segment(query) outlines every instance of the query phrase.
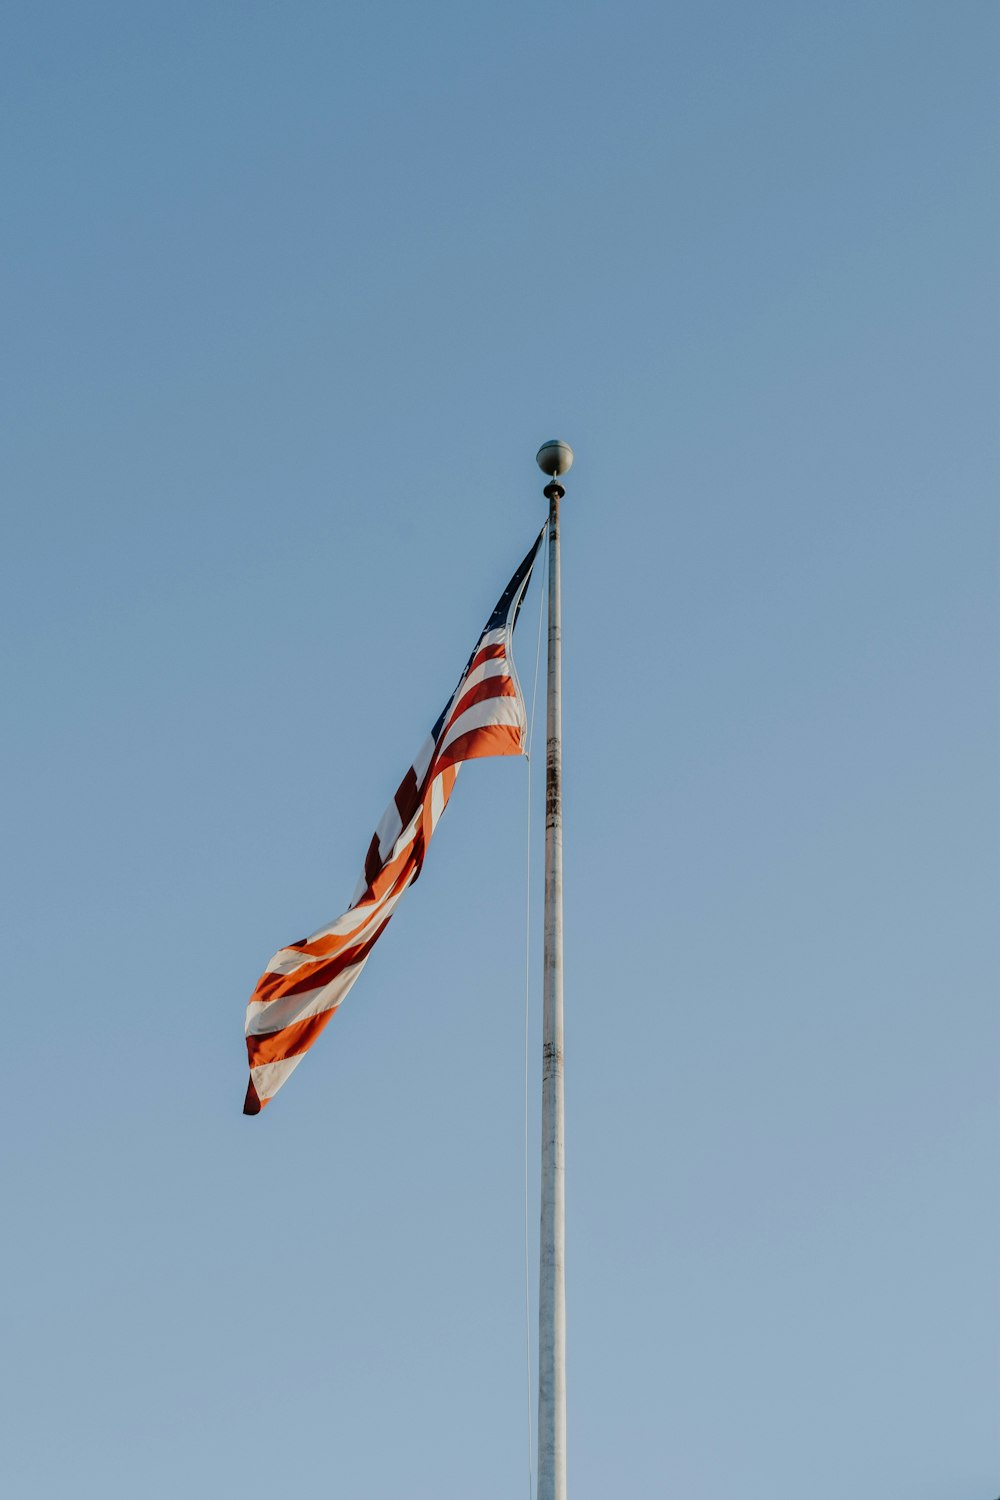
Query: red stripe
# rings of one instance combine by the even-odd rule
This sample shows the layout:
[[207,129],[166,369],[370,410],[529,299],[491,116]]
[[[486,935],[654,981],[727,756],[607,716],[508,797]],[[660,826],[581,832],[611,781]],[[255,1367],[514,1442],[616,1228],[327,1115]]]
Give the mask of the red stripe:
[[467,670],[467,675],[471,674],[476,668],[488,661],[505,658],[506,652],[506,646],[503,642],[482,648],[476,652]]
[[354,941],[355,933],[369,921],[373,912],[362,907],[357,925],[351,933],[343,934],[332,934],[308,944],[297,946],[295,950],[302,953],[304,958],[327,958],[340,951]]
[[458,736],[444,751],[438,764],[439,770],[473,758],[521,754],[523,748],[520,729],[514,726],[497,724],[484,726]]
[[[311,941],[289,946],[284,952],[301,954],[304,961],[311,958],[320,959],[329,957],[355,942],[357,933],[376,915],[379,903],[371,900],[363,900],[350,910],[350,914],[356,918],[354,926],[349,932],[329,934]],[[274,973],[267,973],[261,980],[275,978]],[[255,995],[251,998],[262,999],[267,996]]]
[[420,800],[420,793],[414,768],[412,766],[395,793],[395,803],[404,830],[416,813]]
[[257,1002],[264,1003],[276,997],[276,993],[287,976],[274,973],[267,972],[259,979],[251,998],[251,1002]]
[[280,980],[279,984],[270,988],[266,995],[255,993],[252,999],[263,1001],[268,1003],[321,988],[331,983],[347,968],[365,959],[391,919],[391,911],[363,941],[327,959],[301,967],[289,975],[267,976]]
[[409,866],[415,859],[413,844],[409,843],[397,857],[380,868],[372,878],[366,874],[367,885],[365,891],[357,904],[356,910],[364,905],[370,905],[374,908],[396,890],[405,876]]
[[383,901],[395,891],[405,879],[411,866],[415,863],[417,857],[414,842],[410,842],[396,859],[387,863],[379,873],[369,890],[376,902]]
[[446,737],[447,729],[467,708],[476,703],[502,697],[516,697],[517,693],[512,678],[508,676],[498,676],[485,679],[471,688],[458,702],[449,719],[448,725],[442,738]]
[[364,869],[365,878],[370,886],[380,871],[381,866],[380,842],[377,832],[373,836],[365,858]]
[[283,1061],[290,1057],[307,1051],[336,1012],[330,1009],[301,1021],[290,1024],[278,1032],[246,1038],[249,1064],[251,1068],[277,1061]]

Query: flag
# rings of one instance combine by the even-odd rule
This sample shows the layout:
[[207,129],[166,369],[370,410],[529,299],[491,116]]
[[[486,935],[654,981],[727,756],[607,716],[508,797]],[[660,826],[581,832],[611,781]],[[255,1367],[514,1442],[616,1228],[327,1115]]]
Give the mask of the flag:
[[353,986],[405,890],[418,879],[431,836],[448,801],[463,762],[480,757],[522,754],[527,746],[526,712],[512,657],[512,634],[545,527],[509,582],[478,641],[455,690],[375,830],[351,904],[341,917],[303,940],[279,950],[269,962],[247,1006],[246,1029],[250,1078],[243,1113],[256,1115],[287,1080]]

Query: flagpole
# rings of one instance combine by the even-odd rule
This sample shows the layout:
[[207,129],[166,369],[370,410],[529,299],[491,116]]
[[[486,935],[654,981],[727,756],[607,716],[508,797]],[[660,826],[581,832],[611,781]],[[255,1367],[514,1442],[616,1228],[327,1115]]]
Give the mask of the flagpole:
[[543,492],[549,502],[549,565],[547,684],[547,723],[543,1020],[542,1133],[539,1319],[538,1467],[537,1500],[566,1500],[565,1277],[563,1010],[562,814],[561,797],[561,630],[559,506],[566,492],[557,477],[570,469],[574,454],[567,444],[551,440],[540,449],[536,461],[550,479]]

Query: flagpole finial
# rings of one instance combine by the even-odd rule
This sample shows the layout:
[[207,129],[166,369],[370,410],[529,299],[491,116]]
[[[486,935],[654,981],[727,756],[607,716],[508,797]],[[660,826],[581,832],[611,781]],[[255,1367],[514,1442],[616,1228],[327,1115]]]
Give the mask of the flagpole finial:
[[560,440],[549,440],[542,445],[536,456],[536,461],[542,472],[553,478],[563,475],[572,467],[574,456],[572,448],[566,443]]

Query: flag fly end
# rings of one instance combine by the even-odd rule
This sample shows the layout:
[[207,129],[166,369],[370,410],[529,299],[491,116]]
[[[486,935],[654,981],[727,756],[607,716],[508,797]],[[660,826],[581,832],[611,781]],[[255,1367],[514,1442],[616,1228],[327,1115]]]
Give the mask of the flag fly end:
[[252,1079],[248,1086],[243,1108],[243,1114],[250,1116],[259,1114],[262,1109],[262,1104],[259,1098]]

